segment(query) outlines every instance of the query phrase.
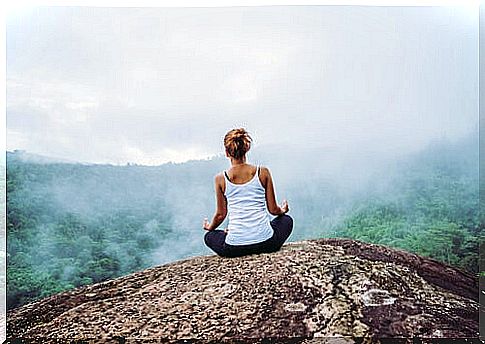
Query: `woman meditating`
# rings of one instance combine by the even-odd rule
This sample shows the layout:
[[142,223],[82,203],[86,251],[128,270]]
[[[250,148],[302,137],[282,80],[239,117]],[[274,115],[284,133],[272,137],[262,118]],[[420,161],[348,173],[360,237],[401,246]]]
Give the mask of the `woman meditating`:
[[[216,211],[210,224],[205,217],[203,224],[203,228],[208,231],[204,237],[205,244],[220,256],[229,257],[235,257],[257,253],[278,251],[292,232],[293,220],[287,213],[289,209],[286,199],[279,207],[276,201],[272,178],[270,172],[267,167],[250,165],[246,161],[246,154],[250,148],[252,140],[248,133],[242,128],[230,130],[224,137],[224,143],[226,155],[231,160],[231,168],[215,175]],[[228,227],[224,230],[216,229],[226,217],[229,212],[229,220]],[[271,222],[267,210],[275,217]]]

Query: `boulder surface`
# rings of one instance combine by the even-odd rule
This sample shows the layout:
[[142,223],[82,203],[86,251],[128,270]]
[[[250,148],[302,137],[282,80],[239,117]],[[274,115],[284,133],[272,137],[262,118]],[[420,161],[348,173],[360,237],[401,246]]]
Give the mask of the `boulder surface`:
[[385,338],[393,338],[393,342],[399,342],[399,338],[477,338],[479,334],[478,279],[471,274],[438,261],[396,249],[343,238],[330,238],[286,243],[279,252],[258,254],[234,258],[227,258],[214,255],[194,257],[155,267],[103,282],[66,291],[22,306],[7,312],[7,342],[29,337],[29,343],[59,342],[63,339],[84,339],[94,343],[104,342],[151,343],[188,339],[200,342],[259,342],[264,339],[267,343],[331,342],[335,343],[378,342]]

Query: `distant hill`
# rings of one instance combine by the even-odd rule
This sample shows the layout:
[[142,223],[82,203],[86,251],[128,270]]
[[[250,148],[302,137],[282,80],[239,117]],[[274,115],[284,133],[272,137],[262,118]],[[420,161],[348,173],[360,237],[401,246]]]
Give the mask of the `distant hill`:
[[6,151],[7,160],[15,159],[20,161],[40,164],[61,163],[81,163],[74,160],[52,157],[40,154],[32,153],[28,152],[25,150],[19,150],[17,149],[13,151]]
[[[7,153],[7,278],[7,305],[9,309],[63,291],[112,279],[162,264],[212,252],[203,244],[202,218],[212,216],[215,209],[214,176],[231,165],[223,155],[212,159],[154,166],[67,163],[16,151]],[[406,154],[360,150],[359,154],[349,149],[332,147],[262,145],[253,147],[248,157],[249,162],[268,166],[272,172],[278,201],[288,198],[295,229],[288,240],[292,242],[325,237],[343,237],[401,249],[435,259],[475,274],[479,274],[480,242],[485,242],[484,221],[479,221],[478,156],[478,137],[470,136],[457,141],[436,141],[420,151]]]

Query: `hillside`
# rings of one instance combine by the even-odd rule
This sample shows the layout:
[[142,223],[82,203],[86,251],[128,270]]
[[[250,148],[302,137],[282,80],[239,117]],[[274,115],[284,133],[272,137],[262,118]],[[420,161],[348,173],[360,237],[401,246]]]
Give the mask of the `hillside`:
[[[228,167],[228,160],[222,157],[176,164],[153,166],[132,165],[118,166],[103,164],[86,165],[77,163],[53,162],[52,158],[19,151],[7,152],[6,198],[7,216],[7,308],[11,309],[63,291],[112,279],[162,264],[211,253],[203,241],[202,218],[211,216],[214,210],[214,195],[213,180],[215,173]],[[396,248],[438,260],[471,273],[479,273],[479,266],[484,266],[485,261],[479,262],[479,243],[485,241],[484,221],[479,220],[478,159],[478,140],[475,134],[458,141],[438,141],[417,152],[401,152],[396,156],[374,151],[359,154],[345,148],[291,146],[282,151],[270,146],[252,148],[249,159],[254,163],[261,163],[271,168],[278,201],[288,198],[295,227],[289,242],[326,237],[342,237]]]
[[7,338],[41,338],[39,343],[56,342],[53,338],[94,338],[119,336],[147,340],[134,342],[154,342],[155,338],[176,339],[198,339],[202,342],[238,339],[251,342],[265,338],[293,339],[292,343],[301,342],[313,342],[319,337],[349,336],[366,338],[365,342],[377,342],[376,338],[397,337],[478,337],[479,308],[478,297],[478,281],[472,274],[432,259],[378,245],[339,238],[287,242],[279,252],[234,258],[224,258],[214,255],[195,257],[147,269],[114,279],[60,293],[11,310],[7,314]]

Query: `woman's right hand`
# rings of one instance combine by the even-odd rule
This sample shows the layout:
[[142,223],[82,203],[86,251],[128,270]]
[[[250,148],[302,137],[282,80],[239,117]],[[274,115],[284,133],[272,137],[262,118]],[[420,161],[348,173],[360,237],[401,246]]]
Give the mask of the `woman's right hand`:
[[284,214],[288,212],[289,210],[288,202],[287,200],[283,200],[283,201],[280,207],[282,209],[283,213]]

